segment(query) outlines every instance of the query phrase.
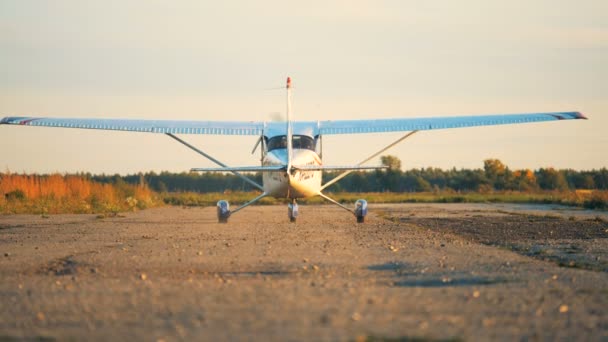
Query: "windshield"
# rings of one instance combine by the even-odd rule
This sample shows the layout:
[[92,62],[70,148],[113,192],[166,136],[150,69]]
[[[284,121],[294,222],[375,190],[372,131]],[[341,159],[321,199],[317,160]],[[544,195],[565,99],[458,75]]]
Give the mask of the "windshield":
[[[315,150],[315,146],[314,141],[311,137],[299,135],[294,135],[292,138],[292,145],[294,149],[302,149]],[[276,149],[283,149],[287,148],[287,141],[286,136],[276,136],[268,140],[268,152]]]

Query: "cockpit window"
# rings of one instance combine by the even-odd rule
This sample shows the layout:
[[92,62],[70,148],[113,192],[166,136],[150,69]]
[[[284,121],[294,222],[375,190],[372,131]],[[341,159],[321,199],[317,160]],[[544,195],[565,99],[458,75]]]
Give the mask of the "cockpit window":
[[[311,137],[299,135],[294,135],[292,138],[292,147],[295,149],[302,149],[315,150],[315,145],[314,141]],[[283,149],[287,148],[287,141],[286,136],[276,136],[268,140],[268,152],[276,149]]]
[[306,136],[294,135],[292,139],[293,143],[292,141],[293,148],[298,149],[302,149],[315,150],[315,146],[314,141],[311,137]]
[[268,141],[268,150],[271,151],[277,149],[284,149],[287,147],[287,143],[286,136],[275,136],[277,137],[270,138]]

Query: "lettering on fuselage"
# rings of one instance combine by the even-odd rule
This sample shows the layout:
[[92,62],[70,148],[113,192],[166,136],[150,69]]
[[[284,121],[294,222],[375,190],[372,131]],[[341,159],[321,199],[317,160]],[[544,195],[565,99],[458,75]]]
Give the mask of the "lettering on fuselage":
[[303,171],[298,174],[298,180],[301,181],[307,180],[313,178],[314,176],[314,171]]
[[[314,177],[315,176],[315,172],[319,172],[317,171],[301,171],[297,173],[297,179],[300,181],[302,181],[310,179]],[[306,166],[310,166],[317,165],[317,163],[313,160],[303,164]]]
[[286,177],[284,173],[275,172],[271,172],[273,173],[270,173],[270,178],[271,180],[276,181],[282,182]]

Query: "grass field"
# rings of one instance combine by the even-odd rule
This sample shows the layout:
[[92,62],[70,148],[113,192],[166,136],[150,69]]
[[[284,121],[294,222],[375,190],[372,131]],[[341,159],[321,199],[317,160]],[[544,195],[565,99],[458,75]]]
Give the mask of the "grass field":
[[[109,214],[164,205],[191,206],[215,206],[219,199],[228,200],[233,206],[248,202],[259,194],[255,192],[196,193],[192,192],[168,193],[157,193],[149,189],[145,184],[135,185],[119,182],[111,184],[95,182],[85,176],[56,174],[43,176],[35,175],[2,174],[0,180],[0,214],[38,214],[42,215],[66,213],[98,213]],[[376,193],[327,193],[341,203],[350,204],[361,198],[371,203],[525,203],[556,204],[602,210],[608,209],[608,191],[577,191],[509,192],[460,192],[450,191],[407,193],[394,193],[390,192]],[[288,199],[278,199],[267,197],[257,203],[261,205],[288,203]],[[302,204],[322,204],[327,202],[319,196],[297,201]]]
[[[353,203],[357,200],[362,198],[371,203],[523,203],[556,204],[593,209],[608,209],[608,191],[590,191],[583,192],[570,191],[566,192],[544,192],[532,193],[520,192],[468,193],[442,192],[434,193],[430,192],[414,193],[335,193],[329,195],[341,203]],[[220,199],[228,200],[231,204],[243,204],[256,196],[260,193],[242,192],[216,193],[188,193],[168,193],[160,195],[166,204],[188,206],[213,206]],[[287,199],[264,198],[258,203],[262,205],[288,203]],[[327,202],[319,197],[313,197],[297,201],[303,204],[320,204]]]

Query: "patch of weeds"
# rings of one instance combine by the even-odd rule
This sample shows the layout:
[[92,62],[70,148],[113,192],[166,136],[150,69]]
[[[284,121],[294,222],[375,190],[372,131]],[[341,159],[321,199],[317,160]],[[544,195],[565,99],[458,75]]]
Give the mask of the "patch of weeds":
[[46,219],[50,218],[51,217],[47,214],[49,213],[48,207],[44,206],[40,209],[41,214],[41,218]]

